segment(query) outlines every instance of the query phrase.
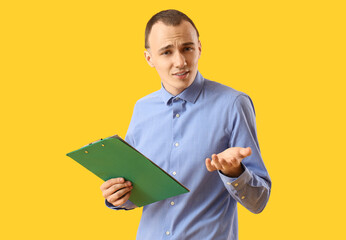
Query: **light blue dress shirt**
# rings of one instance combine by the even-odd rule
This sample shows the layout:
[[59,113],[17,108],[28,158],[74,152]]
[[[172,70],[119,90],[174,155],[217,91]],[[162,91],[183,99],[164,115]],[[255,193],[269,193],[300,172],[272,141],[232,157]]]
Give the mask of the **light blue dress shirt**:
[[[260,213],[266,205],[269,198],[271,187],[271,181],[262,159],[257,138],[254,107],[250,98],[245,94],[223,85],[203,78],[198,71],[196,77],[190,86],[177,96],[172,95],[163,88],[141,99],[136,103],[130,125],[125,140],[187,187],[191,192],[151,204],[144,207],[136,239],[145,240],[171,239],[178,240],[213,240],[238,239],[238,228],[237,201],[253,213]],[[205,165],[205,159],[215,153],[219,153],[230,147],[251,147],[252,155],[243,159],[242,163],[245,170],[238,178],[230,178],[218,171],[208,172]],[[117,208],[106,202],[107,206],[114,209],[130,209],[136,207],[129,201]]]

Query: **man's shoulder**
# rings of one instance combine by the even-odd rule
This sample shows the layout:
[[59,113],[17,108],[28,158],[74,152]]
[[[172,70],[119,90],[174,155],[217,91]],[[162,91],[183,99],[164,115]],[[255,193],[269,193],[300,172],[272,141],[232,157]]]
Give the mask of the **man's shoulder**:
[[211,80],[205,79],[205,83],[204,87],[205,93],[213,97],[217,98],[221,98],[234,101],[241,96],[243,96],[247,98],[248,96],[246,93],[239,91],[229,86]]
[[152,104],[154,104],[158,102],[162,101],[161,95],[161,91],[159,90],[156,91],[151,93],[137,100],[136,104],[137,108],[139,106],[148,106]]
[[208,103],[211,102],[214,106],[221,107],[221,108],[231,112],[238,111],[244,111],[240,109],[253,109],[254,112],[254,106],[252,101],[250,97],[245,93],[237,90],[233,88],[217,82],[206,79],[205,80],[204,93],[205,97],[204,98]]

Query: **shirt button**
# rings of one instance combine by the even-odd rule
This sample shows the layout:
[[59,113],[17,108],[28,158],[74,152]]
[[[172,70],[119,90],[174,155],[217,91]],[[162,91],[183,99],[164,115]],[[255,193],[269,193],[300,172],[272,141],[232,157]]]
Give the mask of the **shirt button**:
[[242,196],[241,198],[242,200],[245,199],[245,196]]
[[173,201],[170,203],[172,207],[174,204],[175,206],[175,202]]
[[175,176],[176,174],[175,170],[172,174]]
[[179,101],[180,98],[178,97],[174,99],[177,101]]
[[176,118],[179,118],[180,116],[180,114],[176,114]]
[[175,146],[178,147],[179,145],[178,141],[177,143],[176,141]]
[[166,231],[166,235],[169,235],[171,233],[168,231]]
[[237,183],[235,183],[234,186],[236,187],[240,184]]

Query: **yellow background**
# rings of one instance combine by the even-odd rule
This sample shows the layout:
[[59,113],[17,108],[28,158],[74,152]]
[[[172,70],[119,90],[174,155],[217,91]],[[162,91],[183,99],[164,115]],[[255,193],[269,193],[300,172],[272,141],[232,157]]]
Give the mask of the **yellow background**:
[[0,1],[0,61],[1,139],[1,221],[0,239],[134,239],[141,214],[140,210],[125,212],[109,210],[104,206],[100,188],[102,181],[64,155],[89,142],[115,134],[125,135],[136,100],[160,88],[160,80],[155,70],[148,66],[143,56],[145,24],[153,14],[163,9],[174,8],[181,10],[193,19],[201,34],[202,52],[199,68],[204,77],[222,83],[249,94],[255,103],[259,141],[265,162],[273,182],[272,194],[267,207],[262,214],[254,215],[239,205],[239,225],[240,239],[345,239],[344,227],[345,207],[345,85],[345,6],[342,1],[173,1],[169,4],[163,1]]

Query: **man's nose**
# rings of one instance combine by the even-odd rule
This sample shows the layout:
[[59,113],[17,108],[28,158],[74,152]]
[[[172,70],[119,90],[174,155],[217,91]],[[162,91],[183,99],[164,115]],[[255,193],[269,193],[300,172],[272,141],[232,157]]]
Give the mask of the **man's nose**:
[[183,56],[180,52],[176,52],[174,58],[174,66],[178,68],[183,68],[186,64],[186,60],[184,56],[184,54]]

